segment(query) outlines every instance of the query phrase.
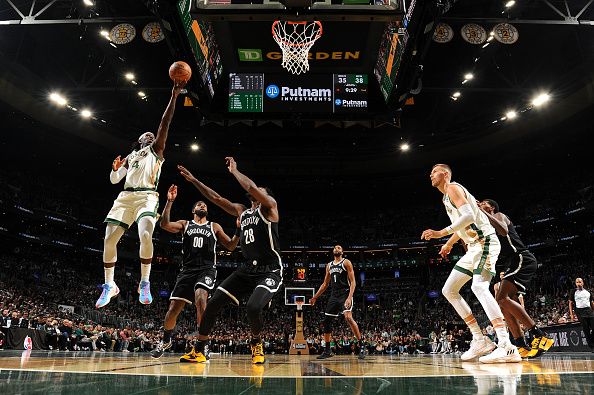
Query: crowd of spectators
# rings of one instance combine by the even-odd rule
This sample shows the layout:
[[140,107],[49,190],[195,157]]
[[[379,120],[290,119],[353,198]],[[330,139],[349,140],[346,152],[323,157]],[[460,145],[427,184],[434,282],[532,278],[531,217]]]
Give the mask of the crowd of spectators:
[[[100,250],[102,232],[95,202],[81,199],[75,208],[71,204],[73,191],[57,191],[46,181],[43,196],[32,193],[17,176],[2,174],[2,180],[8,187],[0,191],[3,223],[0,227],[0,239],[7,247],[0,254],[0,327],[8,328],[16,326],[44,331],[47,335],[47,345],[53,349],[140,352],[150,350],[160,341],[162,321],[168,306],[168,293],[173,287],[176,274],[175,258],[167,264],[154,264],[151,283],[155,301],[148,307],[137,302],[138,264],[135,259],[126,257],[126,250],[133,257],[137,250],[133,233],[127,243],[120,246],[122,258],[118,264],[115,279],[122,293],[102,310],[93,309],[103,277],[100,253],[81,249],[75,240],[69,247],[28,239],[20,234],[44,235],[68,241],[81,239]],[[388,248],[388,252],[350,251],[356,270],[363,270],[362,262],[377,270],[367,270],[365,281],[360,278],[355,298],[354,317],[358,321],[369,353],[398,354],[425,352],[462,352],[469,342],[469,333],[445,299],[429,295],[429,291],[440,290],[451,268],[451,263],[437,259],[437,246],[424,245],[409,249]],[[572,288],[575,277],[583,277],[587,288],[593,285],[591,234],[594,225],[587,214],[592,212],[592,186],[585,186],[571,194],[547,197],[529,206],[511,205],[508,212],[539,260],[540,266],[526,299],[526,307],[540,326],[568,322],[568,293]],[[441,211],[419,207],[407,207],[339,215],[298,212],[283,217],[281,232],[287,246],[331,245],[337,240],[348,245],[389,243],[402,238],[417,238],[420,224],[434,222]],[[229,306],[218,319],[210,346],[212,351],[224,353],[248,353],[250,334],[243,307]],[[266,313],[266,329],[262,335],[267,353],[287,353],[294,330],[294,308],[285,306],[282,293],[276,297]],[[319,287],[323,274],[323,263],[330,259],[327,254],[301,251],[285,254],[288,264],[312,263],[308,282],[298,286]],[[312,352],[320,352],[324,345],[321,328],[324,302],[311,308],[306,306],[305,335]],[[196,332],[194,306],[189,306],[179,317],[172,351],[181,352],[187,349]],[[334,331],[331,346],[335,353],[352,353],[358,346],[345,322],[340,322]],[[48,221],[40,212],[94,225],[97,229],[82,229],[72,233],[63,223]],[[464,294],[489,335],[488,321],[467,286]],[[167,245],[156,240],[157,251],[162,255],[179,255],[179,244]],[[397,279],[393,276],[393,269],[405,261],[413,265]],[[240,254],[220,258],[221,264],[241,262]],[[16,215],[13,209],[18,205],[32,211]],[[371,293],[378,297],[371,302],[365,296]],[[219,281],[223,279],[228,270],[219,272]]]

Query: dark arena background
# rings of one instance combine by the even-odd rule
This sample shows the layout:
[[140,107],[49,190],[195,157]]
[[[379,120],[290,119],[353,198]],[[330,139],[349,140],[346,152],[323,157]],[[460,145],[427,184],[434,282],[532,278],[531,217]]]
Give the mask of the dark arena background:
[[[0,184],[0,393],[323,394],[594,394],[594,182],[592,159],[594,124],[594,6],[592,0],[282,0],[0,0]],[[279,250],[283,280],[276,290],[272,278],[248,290],[274,296],[255,314],[247,296],[220,307],[207,340],[199,337],[196,307],[188,303],[177,317],[173,332],[163,327],[178,275],[184,264],[182,237],[161,228],[170,185],[178,185],[170,220],[192,220],[194,202],[205,200],[209,219],[220,224],[227,236],[240,235],[240,245],[231,253],[218,241],[216,253],[217,277],[206,306],[208,313],[217,287],[238,270],[252,270],[250,235],[245,221],[237,231],[237,215],[229,215],[179,174],[179,164],[223,197],[250,207],[245,190],[227,167],[226,157],[234,157],[238,171],[272,190],[278,209],[278,245],[273,244],[274,223],[262,222],[271,235],[262,248]],[[467,233],[480,238],[484,256],[478,268],[495,263],[489,291],[492,310],[502,308],[506,323],[517,318],[506,310],[517,294],[501,299],[506,284],[522,292],[519,284],[499,275],[528,276],[522,305],[534,323],[518,320],[525,336],[507,335],[498,318],[490,319],[475,294],[476,274],[459,292],[472,310],[485,344],[497,343],[507,359],[526,348],[520,362],[465,360],[478,339],[442,292],[449,275],[464,270],[454,266],[473,244],[456,243],[446,259],[439,254],[449,237],[447,231],[429,240],[420,237],[426,229],[441,230],[452,224],[431,175],[434,164],[449,164],[453,176],[479,200],[494,199],[537,262],[532,273],[521,263],[489,259],[482,235],[470,231],[484,213],[475,211]],[[143,160],[157,163],[140,171],[137,162],[126,163],[128,174],[152,171],[150,180],[131,187],[109,182],[114,159],[139,149],[137,141],[145,131],[156,134],[174,85],[167,72],[174,61],[187,62],[193,74],[177,98],[161,160],[159,135]],[[352,316],[362,336],[355,336],[340,299],[338,318],[326,315],[330,288],[312,306],[309,300],[322,284],[337,244],[353,267]],[[117,262],[110,281],[103,263],[107,214],[119,193],[158,197],[139,219],[132,202],[133,223],[117,244]],[[320,21],[321,35],[309,50],[308,70],[296,75],[282,67],[283,52],[271,34],[274,22],[299,21],[310,27]],[[152,238],[151,303],[139,302],[139,292],[148,277],[138,258]],[[125,218],[111,218],[106,228],[124,230]],[[234,291],[218,290],[216,294],[229,303]],[[264,322],[258,334],[251,325],[260,313]],[[153,232],[136,228],[157,219]],[[97,309],[103,291],[109,303]],[[301,47],[287,41],[288,50]]]

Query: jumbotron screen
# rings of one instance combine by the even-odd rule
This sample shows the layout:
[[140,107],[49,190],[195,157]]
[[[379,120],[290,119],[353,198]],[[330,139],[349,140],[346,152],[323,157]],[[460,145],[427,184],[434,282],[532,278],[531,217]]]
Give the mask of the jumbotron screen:
[[284,74],[245,73],[230,73],[229,78],[229,112],[242,112],[273,113],[277,112],[334,113],[364,112],[368,111],[368,74],[313,74],[305,76],[295,76]]

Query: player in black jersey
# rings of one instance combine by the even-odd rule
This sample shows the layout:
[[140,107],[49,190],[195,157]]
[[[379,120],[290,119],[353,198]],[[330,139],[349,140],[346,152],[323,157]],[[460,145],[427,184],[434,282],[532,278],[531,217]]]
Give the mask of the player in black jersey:
[[197,347],[200,361],[206,361],[203,350],[218,313],[227,303],[239,304],[239,299],[247,296],[246,311],[252,334],[251,346],[253,364],[261,364],[265,361],[262,341],[260,335],[263,325],[262,311],[269,303],[282,284],[282,263],[280,255],[278,228],[279,214],[277,204],[269,189],[259,187],[245,175],[238,171],[236,162],[231,156],[225,159],[229,171],[247,192],[251,203],[250,209],[239,203],[232,203],[199,181],[184,167],[178,166],[181,175],[194,185],[206,198],[233,216],[239,216],[241,231],[240,240],[242,253],[245,259],[245,264],[234,272],[219,285],[207,305],[199,332]]
[[332,325],[335,318],[342,314],[353,332],[360,347],[359,358],[364,360],[365,354],[365,349],[362,343],[362,338],[357,324],[352,315],[353,303],[353,296],[356,286],[354,271],[351,261],[343,257],[343,250],[340,245],[336,245],[333,249],[334,260],[327,264],[325,277],[322,284],[316,293],[310,300],[310,305],[315,305],[317,300],[325,291],[330,285],[331,293],[326,306],[325,313],[325,318],[323,324],[325,345],[325,349],[318,359],[325,359],[333,356],[330,348],[330,344],[332,329]]
[[[498,203],[491,199],[486,199],[479,203],[479,207],[484,211],[492,225],[496,230],[501,246],[501,251],[498,262],[506,269],[495,296],[497,301],[500,306],[519,352],[523,358],[533,358],[547,351],[553,344],[553,340],[545,336],[544,332],[536,326],[534,321],[519,302],[518,295],[525,294],[528,286],[537,269],[537,260],[521,240],[513,224],[507,216],[499,211]],[[527,344],[520,323],[525,327],[532,339],[530,346]]]
[[[171,338],[178,316],[187,303],[196,305],[197,323],[199,328],[207,304],[208,292],[213,289],[216,281],[216,247],[217,241],[230,251],[235,249],[239,240],[238,230],[232,239],[225,233],[219,224],[207,220],[208,210],[207,205],[202,201],[196,202],[192,209],[193,219],[189,221],[185,220],[170,221],[170,211],[173,203],[177,196],[177,186],[172,184],[167,193],[167,202],[163,211],[160,224],[161,228],[171,233],[182,233],[183,256],[182,265],[173,290],[170,297],[170,304],[164,320],[164,338],[150,355],[154,358],[160,358],[167,349],[171,347]],[[189,353],[181,357],[179,362],[196,362],[194,348]]]

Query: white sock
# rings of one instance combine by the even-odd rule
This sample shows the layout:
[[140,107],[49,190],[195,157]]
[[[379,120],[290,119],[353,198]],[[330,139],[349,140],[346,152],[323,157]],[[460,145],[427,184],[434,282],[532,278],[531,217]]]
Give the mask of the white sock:
[[109,285],[111,285],[115,284],[114,279],[115,266],[111,266],[113,267],[104,267],[105,283]]
[[151,264],[141,264],[141,281],[149,281],[150,274],[151,268]]

